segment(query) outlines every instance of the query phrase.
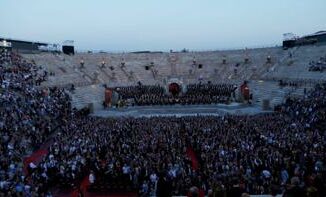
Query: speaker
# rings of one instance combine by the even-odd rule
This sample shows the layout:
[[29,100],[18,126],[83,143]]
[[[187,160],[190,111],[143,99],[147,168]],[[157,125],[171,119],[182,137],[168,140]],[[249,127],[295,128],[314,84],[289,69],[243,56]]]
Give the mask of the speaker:
[[89,114],[90,113],[94,113],[94,103],[88,103]]
[[245,64],[249,63],[249,58],[245,58],[244,62]]
[[69,46],[63,45],[62,48],[63,53],[69,55],[74,55],[75,54],[74,50],[74,46]]
[[265,110],[269,110],[270,108],[270,100],[268,99],[263,99],[262,104],[262,109]]
[[287,41],[283,41],[283,48],[285,49],[295,47],[296,43],[296,41],[294,40],[285,40]]
[[149,66],[146,65],[145,68],[145,70],[149,70]]
[[268,55],[266,59],[266,63],[271,63],[272,59],[271,61],[271,56]]

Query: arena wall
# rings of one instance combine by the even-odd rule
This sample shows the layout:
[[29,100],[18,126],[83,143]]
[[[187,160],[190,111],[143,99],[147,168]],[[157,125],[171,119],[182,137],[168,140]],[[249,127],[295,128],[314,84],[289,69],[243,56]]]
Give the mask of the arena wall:
[[20,40],[8,39],[4,38],[0,38],[0,40],[5,40],[11,43],[12,52],[13,51],[14,51],[22,53],[32,53],[39,52],[39,46],[45,46],[49,44],[37,42],[24,41]]

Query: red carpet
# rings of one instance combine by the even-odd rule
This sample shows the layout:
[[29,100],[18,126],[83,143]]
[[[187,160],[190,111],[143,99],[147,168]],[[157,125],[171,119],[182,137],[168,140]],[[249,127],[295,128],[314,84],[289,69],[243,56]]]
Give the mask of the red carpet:
[[199,166],[197,158],[195,153],[192,148],[188,147],[186,151],[187,155],[191,160],[192,164],[192,167],[194,170],[198,170]]
[[47,155],[48,153],[48,151],[44,149],[39,149],[39,150],[35,152],[29,156],[24,158],[24,173],[27,174],[27,171],[29,163],[33,162],[36,166],[43,158],[43,157]]
[[27,174],[27,171],[29,163],[33,162],[36,165],[38,165],[41,160],[48,154],[48,150],[47,150],[50,146],[52,144],[52,140],[48,140],[50,141],[45,142],[40,148],[29,156],[25,157],[23,162],[24,166],[24,173]]
[[[199,167],[199,163],[197,157],[195,153],[191,147],[188,147],[186,151],[187,155],[191,160],[192,164],[192,168],[197,171]],[[205,195],[205,193],[203,189],[199,189],[199,195],[200,197],[204,197]]]
[[[89,175],[87,175],[87,177],[86,175],[80,185],[80,187],[79,187],[82,193],[85,194],[86,194],[87,190],[88,187],[90,183],[89,182]],[[78,197],[78,189],[77,189],[73,191],[72,196],[73,197]]]
[[89,182],[89,176],[86,176],[83,180],[80,186],[81,190],[84,192],[86,192],[88,187],[90,183]]

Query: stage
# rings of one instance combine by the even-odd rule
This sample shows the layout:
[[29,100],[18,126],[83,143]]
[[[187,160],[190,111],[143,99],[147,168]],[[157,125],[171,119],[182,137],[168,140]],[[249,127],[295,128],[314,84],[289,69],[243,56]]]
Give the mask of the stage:
[[263,111],[260,106],[256,105],[252,105],[236,103],[232,103],[228,105],[224,104],[200,105],[165,105],[161,106],[157,105],[151,106],[134,106],[118,108],[110,108],[98,110],[93,113],[92,116],[107,117],[118,117],[122,116],[137,117],[164,116],[187,116],[204,115],[208,115],[219,116],[228,114],[239,115],[252,115],[262,113],[269,113],[273,111]]

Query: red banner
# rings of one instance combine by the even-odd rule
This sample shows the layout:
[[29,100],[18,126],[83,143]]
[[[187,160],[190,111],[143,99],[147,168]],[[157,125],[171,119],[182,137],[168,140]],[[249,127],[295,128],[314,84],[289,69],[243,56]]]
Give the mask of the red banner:
[[247,84],[245,83],[243,83],[240,88],[241,93],[245,100],[249,100],[250,96],[250,90]]
[[105,92],[105,102],[109,107],[111,105],[112,97],[112,90],[110,89],[106,89]]

